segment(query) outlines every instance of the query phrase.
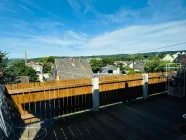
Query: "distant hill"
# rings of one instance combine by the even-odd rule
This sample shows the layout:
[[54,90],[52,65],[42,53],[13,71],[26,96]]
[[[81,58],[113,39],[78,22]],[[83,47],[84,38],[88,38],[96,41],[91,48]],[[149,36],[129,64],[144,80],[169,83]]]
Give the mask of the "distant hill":
[[11,63],[15,61],[20,61],[25,59],[23,58],[10,58],[9,60],[8,58],[8,63]]
[[[159,57],[160,55],[160,57],[165,55],[166,54],[170,54],[170,55],[174,54],[178,52],[186,52],[186,50],[181,50],[179,51],[171,51],[155,52],[140,53],[134,54],[120,54],[104,55],[99,55],[87,56],[83,56],[73,57],[76,58],[104,58],[109,57],[113,58],[117,60],[120,60],[121,58],[125,59],[123,58],[134,57],[138,57],[142,56],[146,58],[146,57],[151,56],[157,55],[157,53]],[[10,63],[17,60],[24,60],[24,58],[11,58],[13,59],[9,59],[9,63]],[[27,60],[29,61],[27,62],[31,61],[40,62],[40,58],[32,58]],[[56,56],[56,58],[68,58],[71,56]]]

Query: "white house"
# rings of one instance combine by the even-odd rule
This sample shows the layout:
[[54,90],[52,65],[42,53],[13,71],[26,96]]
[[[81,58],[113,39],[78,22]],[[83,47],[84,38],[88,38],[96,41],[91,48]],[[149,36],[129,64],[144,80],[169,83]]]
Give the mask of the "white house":
[[170,55],[169,54],[165,55],[162,59],[163,61],[167,61],[172,62],[174,61],[174,58]]
[[101,68],[100,73],[103,74],[114,74],[115,75],[120,74],[120,69],[112,65],[108,65],[106,66]]
[[128,63],[128,66],[132,69],[134,69],[134,65],[137,63],[134,61],[130,61],[130,63]]
[[37,73],[38,79],[40,82],[43,82],[43,66],[38,63],[32,61],[28,63],[27,62],[27,66],[31,66]]
[[43,74],[43,66],[42,65],[38,65],[40,64],[32,61],[28,63],[27,62],[27,66],[31,66],[37,73],[38,74]]

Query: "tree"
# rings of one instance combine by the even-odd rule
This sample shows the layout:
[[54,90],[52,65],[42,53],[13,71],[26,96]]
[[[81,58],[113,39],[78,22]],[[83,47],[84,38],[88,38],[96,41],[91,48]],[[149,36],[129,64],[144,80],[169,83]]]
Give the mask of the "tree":
[[145,67],[145,71],[149,73],[150,72],[164,72],[165,71],[165,67],[167,62],[166,61],[162,61],[159,57],[155,56],[154,57],[150,57],[152,58],[146,62]]
[[129,69],[128,75],[136,74],[136,71],[135,71],[131,69],[130,71]]
[[128,66],[124,66],[123,68],[123,72],[125,70],[129,72],[127,73],[128,75],[135,74],[137,73],[133,70],[133,69]]
[[[37,81],[37,72],[30,66],[25,66],[25,65],[24,61],[16,61],[12,62],[8,68],[9,74],[10,74],[14,75],[18,77],[19,76],[29,76],[29,80],[30,82],[34,82]],[[13,80],[12,82],[14,82]]]
[[42,63],[43,67],[43,72],[46,73],[51,72],[51,69],[56,57],[52,56],[48,56],[50,57],[46,57],[40,58],[40,62]]
[[50,56],[48,57],[44,57],[40,58],[40,62],[45,63],[54,63],[56,57],[54,56]]
[[14,77],[16,76],[10,75],[10,74],[8,70],[7,71],[8,59],[6,56],[8,54],[4,52],[4,53],[0,51],[0,82],[1,84],[5,84],[9,83],[16,78]]
[[125,70],[124,67],[123,63],[118,63],[117,66],[118,67],[120,68],[120,71],[124,71]]
[[93,72],[96,73],[100,70],[101,67],[103,67],[103,64],[101,60],[95,59],[91,59],[89,63],[91,67]]
[[112,58],[103,58],[102,60],[103,66],[109,65],[113,65],[114,63],[114,59]]

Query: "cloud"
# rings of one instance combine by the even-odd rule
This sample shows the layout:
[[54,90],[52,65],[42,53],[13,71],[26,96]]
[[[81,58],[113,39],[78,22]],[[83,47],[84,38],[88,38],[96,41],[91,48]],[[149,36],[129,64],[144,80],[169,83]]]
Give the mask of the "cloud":
[[132,19],[137,18],[139,15],[139,11],[137,11],[126,9],[120,9],[120,10],[113,14],[105,15],[104,14],[104,19],[113,23],[120,23],[131,20]]
[[33,14],[33,13],[29,8],[25,6],[20,4],[19,6],[23,9]]
[[84,9],[84,14],[88,13],[90,11],[92,11],[90,10],[94,8],[94,6],[87,6],[85,10]]
[[91,13],[94,8],[94,7],[95,6],[91,5],[90,1],[78,0],[68,0],[68,2],[71,7],[75,12],[76,15],[82,16],[82,14],[85,14],[91,11]]
[[54,18],[61,19],[61,17],[48,10],[46,10],[35,3],[29,0],[20,0],[20,2],[22,2],[24,4],[29,6],[42,12]]
[[186,6],[184,4],[184,0],[167,0],[169,1],[161,0],[148,0],[148,7],[142,12],[150,12],[150,14],[153,18],[153,20],[158,20],[158,21],[163,19],[164,20],[169,20],[176,19],[182,17],[186,15],[186,11],[185,10]]
[[[186,38],[185,34],[186,30],[186,20],[182,21],[172,22],[163,23],[163,24],[148,25],[128,26],[130,27],[123,28],[101,35],[98,36],[91,39],[84,46],[80,46],[86,49],[90,48],[91,49],[98,50],[103,53],[104,51],[104,54],[121,53],[132,53],[152,49],[159,47],[163,47],[165,46],[183,42],[186,42]],[[167,49],[174,50],[178,48],[173,47],[169,48]],[[186,47],[183,45],[179,47],[180,48],[184,49]],[[158,51],[162,51],[163,49],[162,50],[158,50]]]
[[157,23],[175,20],[185,19],[186,17],[186,2],[185,4],[184,0],[166,0],[168,1],[162,0],[148,0],[146,6],[140,8],[132,9],[128,7],[120,7],[118,10],[111,14],[104,14],[97,12],[94,11],[99,18],[104,20],[101,21],[112,25],[115,24],[124,24],[139,23],[137,24],[144,23]]
[[[0,13],[7,12],[16,13],[17,11],[17,9],[12,9],[12,5],[8,3],[6,2],[8,1],[1,1],[0,4]],[[9,5],[9,7],[6,6]]]
[[[74,11],[74,13],[83,16],[91,15],[91,18],[81,18],[84,20],[73,20],[72,22],[76,23],[76,27],[80,28],[73,29],[70,24],[66,26],[61,18],[49,11],[47,11],[42,7],[29,1],[20,0],[21,1],[16,8],[15,3],[10,4],[9,9],[13,8],[16,12],[25,11],[31,12],[35,10],[39,11],[49,18],[35,17],[28,20],[20,19],[14,19],[7,16],[0,16],[0,21],[4,21],[0,25],[0,42],[1,50],[10,52],[10,57],[20,57],[24,55],[24,51],[27,50],[30,57],[38,57],[50,55],[55,55],[59,56],[68,55],[72,56],[75,55],[88,55],[107,54],[130,53],[139,52],[151,49],[179,43],[186,41],[185,31],[186,33],[186,20],[180,20],[184,18],[185,12],[185,8],[182,0],[169,0],[169,2],[161,0],[149,0],[146,6],[136,10],[125,7],[125,8],[122,7],[113,13],[109,14],[99,13],[93,3],[81,0],[67,0]],[[181,49],[185,49],[184,44],[179,46],[170,48],[165,48],[170,50]],[[0,9],[4,8],[4,4],[0,3]],[[94,14],[86,14],[91,11]],[[161,49],[157,51],[162,51],[166,49]]]
[[[156,48],[163,47],[169,45],[185,42],[186,40],[185,31],[186,33],[186,20],[182,20],[184,21],[168,22],[160,24],[148,25],[140,25],[130,26],[123,28],[118,29],[113,31],[94,36],[87,35],[87,34],[70,30],[63,30],[63,32],[54,26],[55,31],[51,30],[47,30],[43,29],[39,32],[35,29],[32,28],[33,31],[28,34],[26,30],[26,27],[29,27],[29,25],[25,26],[25,30],[24,32],[11,32],[12,36],[0,36],[0,45],[4,51],[10,52],[10,57],[19,57],[23,56],[24,50],[28,50],[29,57],[38,57],[50,55],[64,56],[85,55],[117,54],[124,53],[135,53]],[[157,50],[158,51],[182,49],[186,49],[184,45],[174,47]],[[48,24],[47,23],[45,28],[52,25]]]
[[[9,56],[12,57],[21,57],[24,50],[28,50],[29,52],[30,57],[36,57],[50,55],[70,55],[70,52],[74,52],[74,48],[75,49],[79,46],[85,45],[87,38],[86,34],[82,33],[77,33],[71,30],[67,30],[61,22],[57,21],[53,21],[48,19],[44,19],[41,21],[28,22],[20,20],[14,20],[3,18],[1,19],[5,20],[5,19],[9,22],[6,24],[0,25],[0,29],[9,29],[7,30],[0,30],[0,42],[1,50],[8,52],[10,52]],[[36,53],[39,52],[41,53]]]
[[79,2],[77,1],[79,0],[68,0],[68,2],[72,9],[76,11],[80,9],[81,7]]

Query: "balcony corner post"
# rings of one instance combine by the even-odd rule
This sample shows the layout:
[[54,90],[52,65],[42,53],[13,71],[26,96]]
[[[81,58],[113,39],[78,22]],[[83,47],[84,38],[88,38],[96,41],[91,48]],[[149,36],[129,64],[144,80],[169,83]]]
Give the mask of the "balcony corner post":
[[94,111],[98,111],[99,109],[99,78],[95,77],[97,78],[92,78],[92,95],[93,109]]
[[143,74],[143,79],[142,83],[143,89],[143,93],[142,98],[145,99],[148,97],[148,74]]

